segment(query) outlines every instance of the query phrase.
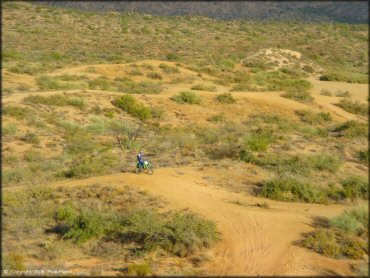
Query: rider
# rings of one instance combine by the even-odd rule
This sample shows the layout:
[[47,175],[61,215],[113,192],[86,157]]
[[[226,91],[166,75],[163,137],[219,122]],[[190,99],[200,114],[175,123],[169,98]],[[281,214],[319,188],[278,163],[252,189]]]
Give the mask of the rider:
[[144,160],[143,162],[144,156],[143,150],[142,152],[141,150],[137,156],[137,159],[140,167],[143,167],[144,165]]

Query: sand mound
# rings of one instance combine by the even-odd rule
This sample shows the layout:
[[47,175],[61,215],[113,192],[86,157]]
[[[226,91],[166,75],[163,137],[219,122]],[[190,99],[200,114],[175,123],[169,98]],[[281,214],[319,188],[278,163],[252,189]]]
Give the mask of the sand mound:
[[310,73],[315,73],[322,72],[322,68],[303,56],[300,52],[295,51],[287,49],[271,48],[265,48],[244,58],[241,62],[244,66],[251,67],[259,67],[265,69],[271,69],[275,70],[279,69],[284,68],[292,70],[301,70]]

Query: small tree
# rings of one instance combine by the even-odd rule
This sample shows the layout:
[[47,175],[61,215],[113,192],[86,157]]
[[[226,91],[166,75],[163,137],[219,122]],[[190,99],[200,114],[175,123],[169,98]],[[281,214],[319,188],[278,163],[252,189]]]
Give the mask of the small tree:
[[138,125],[131,124],[126,122],[122,122],[115,121],[111,122],[111,129],[113,137],[114,137],[117,144],[122,150],[127,149],[129,149],[132,145],[139,138],[143,135],[143,128],[142,124]]

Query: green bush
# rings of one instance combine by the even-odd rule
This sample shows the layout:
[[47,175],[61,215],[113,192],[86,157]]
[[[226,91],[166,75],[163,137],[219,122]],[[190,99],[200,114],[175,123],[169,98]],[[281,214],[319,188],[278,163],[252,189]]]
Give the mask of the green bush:
[[216,92],[217,90],[218,89],[214,86],[209,86],[202,84],[197,84],[193,86],[192,85],[191,90],[209,91],[212,92]]
[[113,103],[115,106],[120,108],[129,114],[133,116],[138,118],[143,121],[152,118],[151,109],[147,107],[142,104],[138,103],[134,97],[130,95],[125,95],[120,97],[119,97],[114,100]]
[[170,99],[181,104],[200,104],[201,100],[201,99],[199,96],[192,92],[187,91],[183,91],[176,95],[171,97]]
[[276,177],[276,178],[266,181],[263,184],[261,192],[257,195],[264,197],[276,200],[283,201],[298,202],[319,203],[326,203],[326,197],[323,190],[308,183],[302,182],[294,178],[286,177]]
[[291,90],[287,90],[286,93],[285,93],[281,95],[282,97],[292,99],[297,101],[306,103],[308,102],[312,102],[314,98],[311,95],[307,90],[303,90],[289,89]]
[[368,182],[366,178],[362,176],[358,176],[354,175],[353,176],[349,176],[349,177],[344,179],[340,182],[342,185],[344,189],[346,198],[353,199],[359,199],[357,198],[364,199],[368,200]]
[[343,99],[339,102],[341,103],[335,104],[340,107],[346,111],[355,114],[359,114],[365,116],[368,114],[368,107],[367,105],[356,101],[357,102],[352,102],[352,101],[345,99]]
[[228,104],[236,103],[236,101],[234,97],[233,98],[232,94],[228,93],[225,93],[218,95],[216,98],[217,101],[221,103]]

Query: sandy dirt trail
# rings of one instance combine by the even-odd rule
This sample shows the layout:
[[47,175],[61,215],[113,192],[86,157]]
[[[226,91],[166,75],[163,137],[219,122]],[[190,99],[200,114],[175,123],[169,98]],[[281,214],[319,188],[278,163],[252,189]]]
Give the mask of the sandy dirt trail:
[[[223,171],[217,172],[212,169],[204,170],[189,167],[176,169],[170,168],[157,169],[154,175],[126,173],[95,177],[82,180],[57,182],[52,185],[73,186],[89,185],[98,183],[113,186],[134,186],[147,191],[155,196],[159,196],[167,200],[169,209],[189,209],[206,217],[216,222],[218,227],[222,234],[222,239],[213,249],[214,259],[205,266],[206,273],[216,275],[348,275],[352,274],[347,261],[327,258],[295,245],[295,241],[302,239],[302,233],[313,231],[315,219],[329,218],[339,214],[345,206],[335,205],[298,204],[278,202],[230,192],[220,187],[210,184],[205,177],[215,177],[227,174]],[[268,202],[269,209],[253,206],[257,203]],[[238,201],[248,205],[239,205],[234,202]]]

